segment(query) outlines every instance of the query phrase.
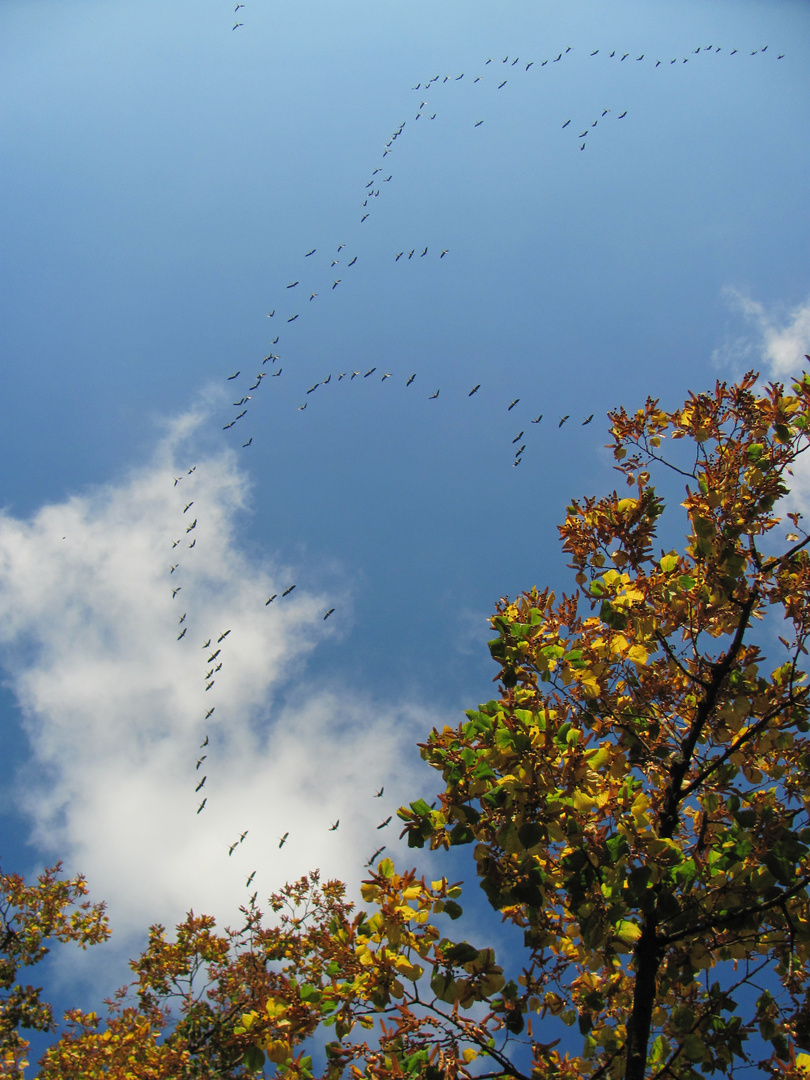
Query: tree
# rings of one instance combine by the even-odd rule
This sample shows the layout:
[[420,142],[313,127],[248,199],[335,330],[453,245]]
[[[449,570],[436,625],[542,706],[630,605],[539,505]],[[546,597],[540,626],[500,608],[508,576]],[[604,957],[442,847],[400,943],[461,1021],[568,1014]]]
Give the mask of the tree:
[[[794,463],[810,444],[810,375],[786,390],[775,383],[758,393],[753,373],[734,386],[721,384],[668,413],[651,399],[635,414],[611,413],[611,449],[630,493],[572,503],[560,531],[577,589],[561,599],[535,588],[498,605],[490,650],[499,666],[500,696],[467,713],[463,724],[432,731],[420,752],[444,779],[438,807],[417,801],[399,811],[410,846],[442,849],[471,843],[479,881],[492,908],[524,933],[525,951],[508,980],[493,951],[447,935],[462,912],[459,887],[443,878],[430,884],[384,859],[361,888],[368,911],[354,912],[340,883],[304,879],[271,898],[269,919],[251,905],[239,930],[216,934],[212,921],[190,915],[170,943],[162,927],[153,928],[147,950],[133,965],[132,1006],[123,990],[103,1031],[97,1015],[72,1013],[72,1028],[44,1057],[41,1077],[231,1077],[255,1075],[267,1060],[286,1078],[313,1076],[312,1047],[326,1036],[324,1077],[417,1078],[691,1078],[756,1065],[771,1076],[805,1077],[810,1060],[810,916],[810,759],[808,693],[803,666],[810,629],[810,540],[794,511],[786,534],[779,527]],[[686,481],[686,498],[669,512],[652,473]],[[687,525],[684,551],[654,549],[673,515]],[[783,655],[767,667],[763,649],[777,633]],[[559,1046],[576,1024],[578,1054]]]
[[81,899],[88,893],[82,876],[69,879],[61,878],[61,863],[43,871],[35,884],[26,884],[19,875],[0,872],[0,1043],[0,1075],[15,1080],[23,1075],[29,1043],[19,1034],[19,1029],[47,1032],[56,1030],[51,1005],[41,999],[41,989],[17,982],[19,969],[38,964],[49,951],[47,941],[77,942],[82,948],[104,941],[110,935],[102,903],[92,904]]

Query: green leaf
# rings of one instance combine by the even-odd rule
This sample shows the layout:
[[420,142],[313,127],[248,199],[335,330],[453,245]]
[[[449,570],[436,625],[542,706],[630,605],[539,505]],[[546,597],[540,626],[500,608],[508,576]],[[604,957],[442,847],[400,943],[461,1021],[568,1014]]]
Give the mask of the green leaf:
[[462,907],[456,902],[452,900],[444,900],[444,912],[453,920],[458,919],[463,912]]
[[252,1045],[245,1050],[242,1060],[242,1062],[249,1071],[257,1072],[263,1069],[265,1062],[265,1054],[259,1047]]
[[480,951],[467,942],[460,942],[442,950],[445,960],[450,963],[456,965],[462,965],[471,962],[477,958]]

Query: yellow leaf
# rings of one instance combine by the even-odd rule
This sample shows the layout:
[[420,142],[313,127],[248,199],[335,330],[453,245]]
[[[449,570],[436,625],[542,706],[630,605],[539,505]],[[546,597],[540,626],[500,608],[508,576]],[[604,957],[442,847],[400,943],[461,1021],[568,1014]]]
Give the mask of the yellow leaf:
[[649,656],[643,646],[637,644],[628,649],[627,658],[637,665],[645,665]]
[[616,936],[622,943],[629,946],[634,944],[638,940],[641,935],[641,928],[635,923],[629,920],[623,920],[616,925]]

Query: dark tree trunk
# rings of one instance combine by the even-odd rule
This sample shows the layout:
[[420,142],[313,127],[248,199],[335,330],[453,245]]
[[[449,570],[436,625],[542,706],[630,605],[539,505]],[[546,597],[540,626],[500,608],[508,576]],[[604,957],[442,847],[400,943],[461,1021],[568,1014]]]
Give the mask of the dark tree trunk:
[[641,935],[635,948],[635,961],[636,977],[632,1012],[627,1025],[627,1053],[625,1080],[644,1080],[651,1026],[651,1020],[657,992],[657,976],[662,958],[662,951],[657,938],[657,919],[654,911],[644,922]]

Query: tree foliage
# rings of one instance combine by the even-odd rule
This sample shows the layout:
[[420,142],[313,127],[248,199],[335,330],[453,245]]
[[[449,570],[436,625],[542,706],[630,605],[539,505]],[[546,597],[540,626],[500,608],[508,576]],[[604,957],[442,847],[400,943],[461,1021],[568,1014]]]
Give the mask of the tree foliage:
[[52,1007],[41,998],[41,989],[18,982],[19,969],[35,966],[49,951],[48,942],[52,939],[62,942],[76,942],[83,948],[103,941],[110,935],[102,903],[92,904],[82,898],[88,894],[83,876],[67,879],[61,877],[61,863],[42,872],[35,884],[27,884],[19,875],[0,872],[0,1055],[0,1075],[16,1080],[23,1076],[29,1042],[20,1035],[20,1029],[51,1032],[56,1030]]
[[[769,1076],[804,1077],[810,1064],[810,906],[810,719],[803,661],[810,635],[810,541],[796,512],[781,518],[795,463],[810,435],[810,378],[758,392],[751,373],[738,384],[690,398],[671,413],[652,400],[635,413],[611,413],[612,451],[626,491],[572,503],[560,533],[577,585],[569,596],[533,589],[498,605],[490,650],[499,667],[500,696],[468,712],[463,723],[431,732],[421,755],[443,778],[438,807],[419,800],[398,811],[411,847],[471,845],[478,878],[491,907],[524,934],[525,951],[502,967],[491,950],[458,937],[461,887],[444,879],[430,883],[384,860],[360,888],[367,910],[355,912],[340,884],[309,876],[272,897],[267,915],[250,905],[240,929],[219,934],[210,919],[189,915],[171,942],[158,926],[105,1022],[95,1014],[69,1013],[70,1027],[43,1059],[40,1077],[251,1077],[270,1065],[283,1077],[427,1078],[692,1078],[756,1067]],[[684,501],[668,510],[653,474],[686,482]],[[686,524],[682,551],[657,547],[659,532]],[[782,655],[769,663],[762,649],[774,638]],[[326,1039],[323,1067],[312,1065]]]

